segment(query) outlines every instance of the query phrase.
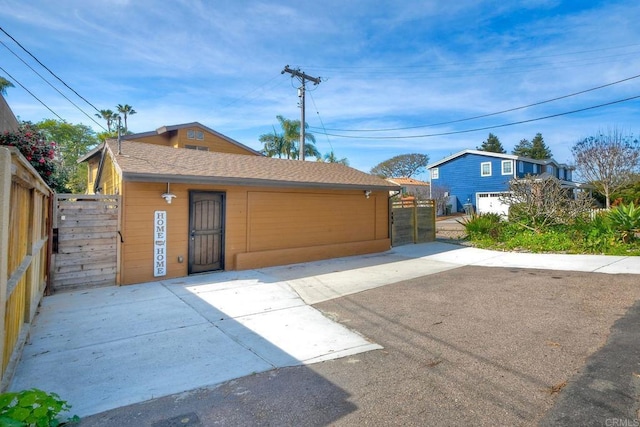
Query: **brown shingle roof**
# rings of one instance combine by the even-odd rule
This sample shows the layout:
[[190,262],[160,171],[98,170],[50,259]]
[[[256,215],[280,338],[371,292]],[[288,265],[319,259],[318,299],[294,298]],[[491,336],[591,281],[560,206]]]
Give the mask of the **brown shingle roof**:
[[337,163],[307,162],[292,160],[182,149],[130,141],[122,141],[121,150],[122,155],[118,155],[117,141],[109,140],[106,144],[110,155],[118,166],[125,179],[135,181],[206,182],[226,183],[240,185],[264,185],[308,187],[373,189],[393,189],[398,187],[380,178]]

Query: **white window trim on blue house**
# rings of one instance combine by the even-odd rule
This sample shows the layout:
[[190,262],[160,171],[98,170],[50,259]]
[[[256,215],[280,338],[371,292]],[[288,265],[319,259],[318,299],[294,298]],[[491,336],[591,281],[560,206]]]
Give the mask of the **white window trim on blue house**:
[[431,171],[431,179],[438,179],[439,177],[439,169],[437,168],[433,168]]
[[503,160],[501,163],[501,169],[502,175],[513,175],[513,161],[511,160]]
[[[482,177],[491,176],[492,174],[491,162],[483,162],[480,164],[481,168],[481,175]],[[488,169],[485,173],[485,166],[488,166]]]

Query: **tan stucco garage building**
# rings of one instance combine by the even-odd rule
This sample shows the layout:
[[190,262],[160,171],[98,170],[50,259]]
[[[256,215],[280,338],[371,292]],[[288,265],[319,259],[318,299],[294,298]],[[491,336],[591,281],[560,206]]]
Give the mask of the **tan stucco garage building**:
[[[384,251],[390,249],[389,212],[389,191],[399,188],[379,178],[340,164],[279,159],[266,157],[197,123],[159,129],[155,132],[129,136],[121,142],[109,141],[83,159],[89,163],[90,187],[103,194],[120,194],[121,200],[118,284],[130,284],[217,270],[239,270]],[[189,149],[180,147],[198,140],[203,148]]]

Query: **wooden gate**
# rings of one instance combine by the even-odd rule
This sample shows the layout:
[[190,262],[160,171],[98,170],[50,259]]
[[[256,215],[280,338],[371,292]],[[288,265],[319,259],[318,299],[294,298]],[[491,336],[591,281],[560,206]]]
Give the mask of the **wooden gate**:
[[391,226],[392,246],[398,246],[411,243],[422,243],[434,241],[436,232],[435,217],[435,204],[434,200],[415,201],[416,200],[405,200],[392,203],[391,218]]
[[52,287],[54,291],[115,285],[117,274],[118,229],[120,200],[119,196],[109,195],[88,195],[56,194],[54,203],[53,226]]

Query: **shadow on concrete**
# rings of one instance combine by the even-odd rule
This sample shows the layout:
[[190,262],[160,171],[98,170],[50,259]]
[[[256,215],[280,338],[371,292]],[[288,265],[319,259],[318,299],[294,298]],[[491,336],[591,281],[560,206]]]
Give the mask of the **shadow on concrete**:
[[[379,348],[346,328],[331,321],[296,297],[294,293],[275,284],[254,286],[236,281],[227,287],[228,295],[219,294],[228,308],[223,310],[206,301],[204,288],[216,285],[203,277],[187,278],[189,286],[156,282],[137,285],[59,293],[44,299],[10,387],[14,390],[37,388],[56,393],[72,405],[71,413],[83,417],[156,398],[223,383],[233,379],[286,366],[296,366],[341,356],[341,351],[347,354]],[[309,380],[330,395],[337,410],[325,414],[329,423],[356,409],[348,402],[349,394],[309,370]],[[104,417],[89,418],[81,425],[134,425],[138,426],[205,425],[211,424],[173,424],[172,417],[182,417],[184,409],[176,407],[144,420],[101,424]],[[345,339],[343,349],[334,341],[326,344],[318,333],[318,329]],[[263,299],[270,294],[267,306],[258,307],[257,298],[243,299],[255,292]],[[307,340],[298,339],[306,334]]]

